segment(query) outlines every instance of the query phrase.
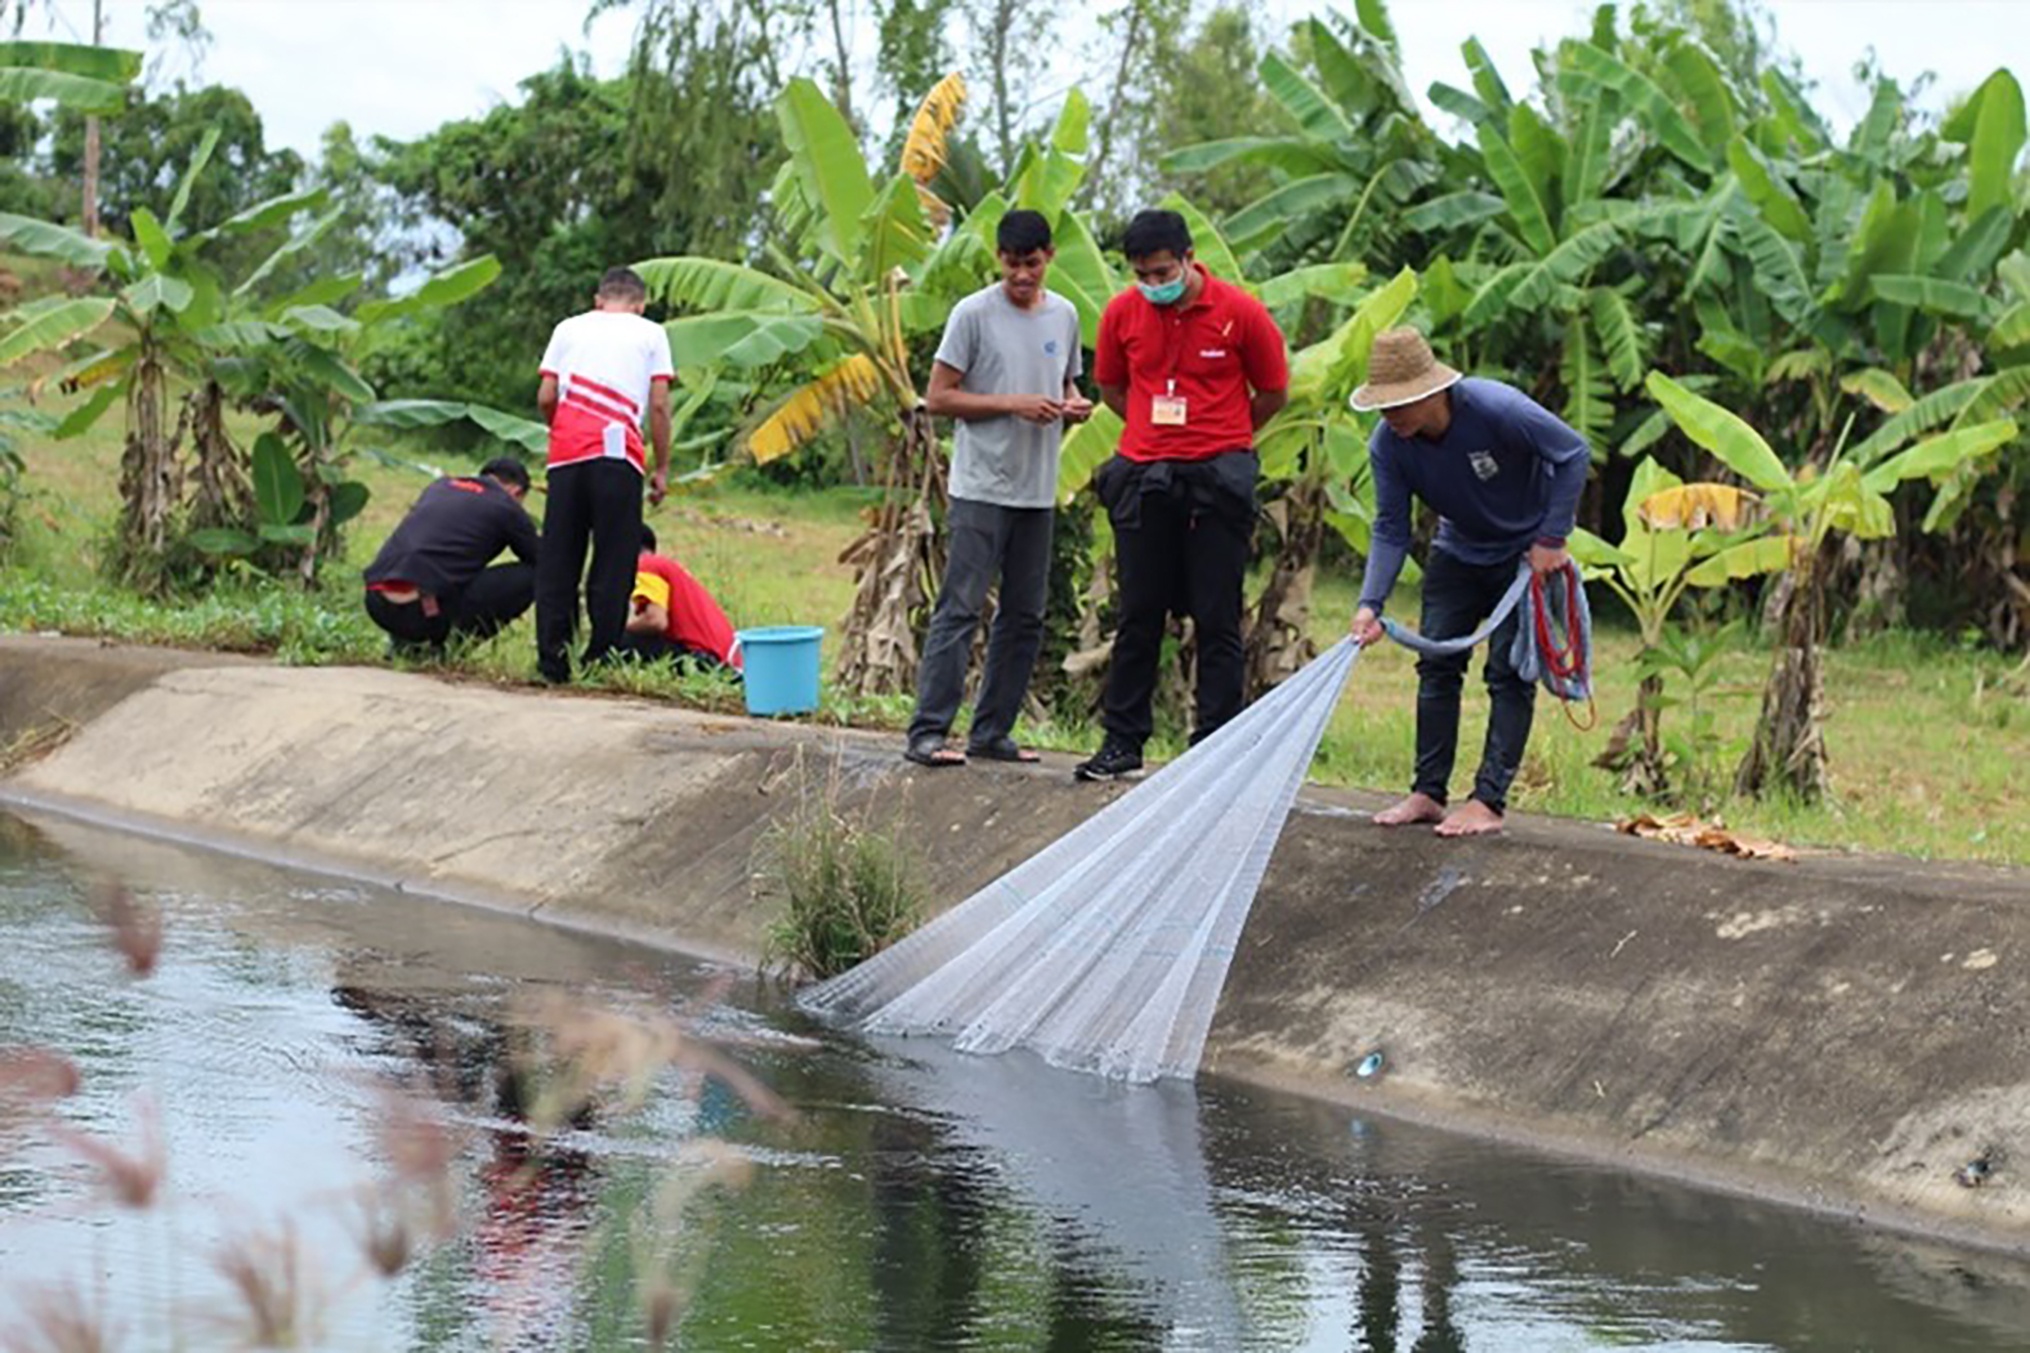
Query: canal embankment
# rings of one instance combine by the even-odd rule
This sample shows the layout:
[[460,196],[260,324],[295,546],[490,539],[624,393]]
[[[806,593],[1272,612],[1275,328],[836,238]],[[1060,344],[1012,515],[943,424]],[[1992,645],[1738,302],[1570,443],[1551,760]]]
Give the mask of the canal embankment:
[[[1360,1107],[2002,1248],[2030,1248],[2030,872],[1837,854],[1787,863],[1737,860],[1617,835],[1604,826],[1518,817],[1503,838],[1458,842],[1371,826],[1374,795],[1307,790],[1273,860],[1215,1018],[1206,1067]],[[78,816],[380,882],[741,962],[756,959],[770,915],[751,879],[754,842],[797,795],[828,785],[849,806],[893,815],[917,846],[933,896],[955,903],[1124,790],[1074,784],[1066,757],[1032,768],[917,769],[899,759],[893,736],[707,715],[643,701],[513,691],[376,669],[304,669],[49,638],[0,638],[0,746],[25,745],[39,729],[65,734],[0,779],[0,806]],[[1993,1168],[1972,1188],[1957,1178],[1977,1158]],[[1352,1067],[1377,1051],[1381,1074],[1355,1077]]]

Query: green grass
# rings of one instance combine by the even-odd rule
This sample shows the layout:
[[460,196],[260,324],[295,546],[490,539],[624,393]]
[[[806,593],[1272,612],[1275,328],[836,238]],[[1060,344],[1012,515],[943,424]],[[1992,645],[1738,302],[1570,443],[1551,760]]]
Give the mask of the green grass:
[[762,966],[819,980],[856,966],[915,928],[926,906],[915,855],[903,843],[904,827],[892,804],[853,811],[842,806],[839,765],[816,770],[799,758],[797,797],[791,810],[775,819],[758,840],[751,860],[757,895],[776,899],[780,912],[767,931]]
[[[1719,800],[1708,805],[1733,828],[1802,844],[2030,864],[2030,798],[2020,792],[2022,762],[2030,749],[2030,702],[2011,659],[1918,636],[1896,634],[1830,651],[1826,661],[1834,800],[1821,806]],[[425,470],[362,459],[357,468],[374,496],[319,593],[253,576],[224,583],[202,597],[173,603],[146,602],[98,581],[97,552],[114,519],[119,439],[117,416],[84,438],[61,446],[24,444],[27,491],[19,549],[0,572],[0,629],[100,635],[129,641],[271,654],[290,662],[384,663],[385,643],[357,605],[356,574],[428,479]],[[854,585],[838,554],[859,533],[867,492],[787,492],[735,481],[677,496],[649,516],[664,546],[704,581],[739,625],[822,623],[828,667]],[[1647,807],[1616,792],[1611,774],[1592,767],[1613,723],[1634,703],[1633,634],[1608,626],[1597,637],[1598,723],[1590,732],[1572,728],[1554,701],[1544,698],[1513,800],[1519,809],[1612,821]],[[1411,654],[1387,645],[1363,657],[1313,767],[1321,783],[1395,791],[1409,779],[1415,682]],[[1753,647],[1723,658],[1709,778],[1722,786],[1752,726],[1771,654]],[[623,668],[581,677],[580,686],[731,713],[741,709],[738,691],[710,677]],[[493,641],[452,655],[448,674],[507,685],[534,682],[533,638],[527,618]],[[910,698],[846,699],[827,693],[816,723],[899,730],[908,722]],[[1341,570],[1320,578],[1311,631],[1321,647],[1337,639],[1353,606],[1356,579]],[[1463,788],[1477,759],[1487,706],[1476,669],[1469,678],[1456,786]],[[1094,724],[1078,720],[1021,728],[1025,741],[1055,750],[1087,751],[1098,742]],[[470,461],[396,447],[397,459],[463,470]],[[1176,733],[1164,733],[1149,749],[1160,758],[1182,750]],[[1415,595],[1402,595],[1393,609],[1414,616]]]

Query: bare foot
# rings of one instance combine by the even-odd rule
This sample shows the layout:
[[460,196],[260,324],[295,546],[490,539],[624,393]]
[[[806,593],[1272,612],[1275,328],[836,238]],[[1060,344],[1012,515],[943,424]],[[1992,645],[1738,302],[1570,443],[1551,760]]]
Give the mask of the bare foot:
[[1448,812],[1435,830],[1435,834],[1444,837],[1457,837],[1499,833],[1504,827],[1504,816],[1476,799],[1469,799]]
[[1385,827],[1439,822],[1445,818],[1445,809],[1434,798],[1422,793],[1413,793],[1396,804],[1375,814],[1372,820],[1377,825]]

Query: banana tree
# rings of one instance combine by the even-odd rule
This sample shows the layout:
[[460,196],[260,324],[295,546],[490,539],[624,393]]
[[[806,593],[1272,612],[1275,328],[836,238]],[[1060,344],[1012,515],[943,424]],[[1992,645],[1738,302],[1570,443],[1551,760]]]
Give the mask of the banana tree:
[[1275,181],[1267,192],[1220,223],[1238,253],[1261,253],[1269,270],[1281,271],[1307,263],[1359,262],[1378,269],[1406,262],[1411,254],[1403,212],[1443,176],[1442,146],[1423,120],[1401,74],[1398,44],[1382,0],[1358,0],[1356,18],[1304,19],[1292,30],[1296,45],[1308,55],[1311,75],[1280,53],[1265,54],[1259,68],[1264,88],[1288,120],[1290,130],[1274,135],[1250,134],[1181,148],[1164,157],[1160,166],[1170,174],[1201,173],[1222,165],[1256,165],[1268,170]]
[[1372,490],[1368,478],[1367,446],[1377,418],[1352,412],[1347,399],[1364,380],[1373,337],[1399,321],[1418,294],[1418,277],[1406,267],[1387,283],[1373,290],[1331,335],[1293,354],[1288,403],[1257,437],[1262,479],[1272,487],[1266,512],[1279,534],[1279,545],[1263,591],[1254,606],[1244,641],[1249,698],[1281,682],[1316,655],[1309,622],[1318,559],[1328,531],[1337,531],[1357,553],[1365,555],[1370,545]]
[[124,110],[128,88],[141,73],[143,58],[138,51],[78,44],[12,41],[0,43],[0,103],[26,103],[48,100],[86,114],[114,114]]
[[[0,364],[97,336],[99,343],[55,374],[55,384],[87,396],[56,430],[60,439],[84,432],[117,401],[125,405],[126,435],[121,468],[121,515],[115,538],[114,571],[147,590],[158,589],[169,582],[170,551],[185,495],[182,445],[195,420],[200,436],[217,425],[220,396],[210,365],[212,355],[199,336],[226,319],[224,294],[218,280],[196,262],[199,240],[173,241],[184,205],[218,138],[208,135],[184,176],[166,222],[142,208],[133,212],[131,241],[100,241],[63,226],[23,217],[0,214],[0,243],[31,255],[55,258],[80,271],[103,274],[117,289],[111,295],[48,299],[14,312],[14,327],[0,341]],[[193,420],[191,402],[172,424],[170,413],[171,382],[189,387],[198,412]],[[244,496],[244,485],[225,482],[220,490],[231,501]],[[200,480],[223,479],[201,464]],[[204,463],[210,448],[200,445],[197,458]]]
[[1639,316],[1664,311],[1654,259],[1659,241],[1694,248],[1712,228],[1709,184],[1716,172],[1714,140],[1732,126],[1734,98],[1701,52],[1666,31],[1649,43],[1616,37],[1610,26],[1538,56],[1545,78],[1545,110],[1511,96],[1476,40],[1461,49],[1474,76],[1475,92],[1434,85],[1432,99],[1471,125],[1474,185],[1407,212],[1407,224],[1460,239],[1431,267],[1433,327],[1453,334],[1460,357],[1498,354],[1515,379],[1561,415],[1598,450],[1613,443],[1619,403],[1639,386],[1654,345],[1653,328]]
[[1824,636],[1827,544],[1838,536],[1880,540],[1896,533],[1895,512],[1888,496],[1902,483],[1920,479],[1947,481],[1965,467],[1990,456],[2017,437],[2018,424],[2004,417],[1931,437],[1892,454],[1878,447],[1867,457],[1848,453],[1842,437],[1822,466],[1807,465],[1794,473],[1748,422],[1660,372],[1651,371],[1645,387],[1680,431],[1761,493],[1773,529],[1790,541],[1782,567],[1793,583],[1782,617],[1778,649],[1754,735],[1735,778],[1736,792],[1757,796],[1782,788],[1809,802],[1822,798],[1828,790],[1820,649]]
[[[1998,70],[1935,132],[1914,123],[1894,82],[1878,79],[1870,111],[1838,153],[1783,108],[1736,133],[1725,148],[1733,190],[1712,250],[1694,273],[1689,290],[1701,327],[1698,347],[1756,397],[1807,462],[1826,462],[1843,425],[1848,395],[1867,401],[1862,417],[1888,419],[1855,450],[1878,450],[1903,429],[1959,418],[1980,401],[1969,422],[1987,421],[2019,405],[2030,386],[1980,369],[1983,356],[2007,368],[2030,325],[2030,309],[2009,305],[1997,284],[2004,254],[2021,235],[2021,215],[2010,185],[2025,139],[2024,98],[2014,76]],[[1899,568],[1904,551],[1858,551],[1862,572],[1855,591],[1884,602],[1882,620],[1892,619],[1906,591]],[[1952,516],[1968,501],[1978,476],[1970,465],[1933,507],[1933,516]]]
[[940,327],[954,298],[917,287],[934,256],[943,206],[930,191],[965,99],[964,81],[954,74],[937,83],[918,108],[894,173],[877,184],[848,122],[811,80],[790,81],[775,105],[790,157],[775,180],[774,201],[780,238],[766,246],[770,270],[695,255],[655,259],[636,265],[654,296],[688,313],[666,325],[679,369],[735,368],[746,372],[760,391],[777,393],[768,409],[741,433],[741,444],[760,464],[793,453],[857,409],[890,425],[880,469],[886,491],[865,532],[843,556],[856,568],[857,590],[842,638],[836,682],[856,695],[907,690],[915,677],[918,629],[938,568],[933,514],[942,497],[943,454],[911,371],[910,340]]
[[917,110],[893,175],[876,183],[844,118],[808,80],[793,80],[776,103],[790,155],[775,183],[778,240],[766,247],[766,268],[696,257],[661,258],[636,265],[655,295],[688,313],[666,324],[678,367],[740,369],[758,390],[779,392],[740,436],[740,445],[760,464],[793,453],[857,410],[890,424],[880,468],[886,491],[865,532],[842,556],[856,567],[857,591],[843,633],[835,680],[844,690],[864,694],[906,692],[914,683],[918,642],[943,557],[935,528],[944,502],[944,451],[919,397],[912,345],[940,330],[953,303],[994,276],[994,228],[1009,207],[1036,208],[1052,220],[1057,253],[1049,285],[1072,301],[1088,343],[1118,282],[1085,221],[1068,206],[1083,176],[1089,108],[1073,90],[1048,140],[1022,148],[1001,187],[985,194],[962,221],[945,232],[946,206],[934,193],[966,91],[954,74],[938,83]]
[[[0,337],[0,366],[82,343],[85,350],[39,382],[84,396],[54,430],[58,440],[82,434],[118,403],[125,413],[120,516],[111,563],[116,573],[145,590],[159,590],[205,559],[234,554],[270,564],[293,563],[307,580],[336,543],[338,529],[366,504],[365,486],[346,479],[338,447],[350,407],[375,399],[349,357],[369,328],[428,306],[454,303],[490,282],[500,269],[490,257],[458,266],[398,302],[369,302],[349,317],[331,308],[360,285],[359,275],[325,277],[278,298],[261,288],[276,269],[311,248],[338,219],[337,211],[315,216],[237,283],[221,276],[206,255],[220,241],[272,230],[326,205],[321,191],[277,196],[203,232],[179,229],[192,184],[206,169],[218,135],[204,138],[162,221],[143,207],[131,213],[132,239],[110,242],[34,219],[0,214],[0,244],[103,275],[116,289],[110,295],[46,299],[14,311]],[[225,412],[234,405],[273,419],[269,437],[242,451],[227,433]]]
[[1663,658],[1673,647],[1673,616],[1688,590],[1720,588],[1738,579],[1782,570],[1789,563],[1789,538],[1766,535],[1767,524],[1756,516],[1754,496],[1735,486],[1701,482],[1688,484],[1648,456],[1635,469],[1623,507],[1621,540],[1615,545],[1580,527],[1573,530],[1569,548],[1591,580],[1603,582],[1636,620],[1640,645],[1635,662],[1640,675],[1635,706],[1619,721],[1596,765],[1619,773],[1621,791],[1649,798],[1668,798],[1673,790],[1673,767],[1663,734],[1662,717],[1670,702]]

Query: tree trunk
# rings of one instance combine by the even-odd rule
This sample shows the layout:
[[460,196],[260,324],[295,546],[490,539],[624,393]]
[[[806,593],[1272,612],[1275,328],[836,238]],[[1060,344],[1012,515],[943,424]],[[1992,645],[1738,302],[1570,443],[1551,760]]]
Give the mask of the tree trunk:
[[101,151],[101,143],[99,119],[96,115],[87,115],[85,125],[82,176],[81,229],[86,236],[95,238],[99,235],[98,187]]
[[252,490],[245,462],[225,429],[223,419],[223,393],[216,382],[208,382],[184,397],[192,437],[194,482],[191,497],[189,525],[190,529],[230,528],[245,529],[255,516]]
[[122,511],[117,549],[121,574],[145,591],[158,591],[166,580],[165,566],[170,530],[181,491],[177,451],[183,427],[181,420],[173,436],[165,428],[167,395],[165,370],[152,344],[144,344],[133,368],[127,399],[127,431],[121,466]]
[[[101,142],[100,123],[96,114],[88,114],[85,119],[82,173],[81,228],[87,237],[96,238],[99,232],[98,187],[100,174]],[[93,0],[92,46],[100,46],[103,36],[103,0]]]
[[942,571],[943,551],[934,525],[944,490],[944,460],[930,415],[919,407],[902,415],[902,435],[889,462],[889,487],[882,503],[872,511],[869,529],[843,552],[840,560],[856,567],[856,595],[844,628],[834,681],[841,691],[854,696],[913,692],[919,655],[918,637],[928,620],[929,604]]
[[1842,631],[1849,640],[1872,636],[1903,625],[1906,619],[1906,600],[1909,584],[1901,555],[1899,538],[1865,542],[1846,537],[1842,551],[1842,566],[1854,569],[1857,576],[1852,588],[1841,591],[1854,597],[1854,604]]
[[1295,673],[1316,656],[1316,647],[1308,633],[1317,559],[1324,540],[1326,495],[1324,483],[1309,476],[1294,481],[1284,495],[1265,509],[1282,537],[1273,570],[1248,627],[1244,644],[1245,696],[1250,702]]
[[1132,77],[1133,65],[1143,39],[1147,13],[1143,0],[1128,0],[1125,34],[1123,40],[1120,61],[1115,73],[1108,103],[1098,129],[1096,150],[1084,181],[1088,189],[1102,181],[1113,147],[1124,100]]
[[835,81],[834,100],[841,116],[856,133],[860,130],[854,119],[851,104],[851,75],[850,54],[840,0],[830,0],[829,9],[835,48]]
[[1016,123],[1010,90],[1010,66],[1015,30],[1024,18],[1013,0],[991,0],[987,47],[991,84],[995,105],[994,116],[1001,171],[1005,174],[1012,168],[1016,149],[1015,128]]
[[1765,694],[1755,734],[1735,778],[1736,793],[1758,798],[1772,790],[1787,790],[1806,802],[1820,802],[1829,790],[1823,728],[1823,679],[1819,649],[1822,636],[1822,603],[1820,575],[1829,562],[1816,551],[1806,557],[1798,569],[1782,617],[1781,644]]
[[1636,706],[1618,723],[1610,735],[1607,746],[1592,765],[1619,773],[1618,789],[1623,793],[1649,800],[1667,801],[1672,793],[1668,768],[1661,744],[1660,728],[1664,693],[1663,677],[1654,674],[1643,677],[1639,684]]

